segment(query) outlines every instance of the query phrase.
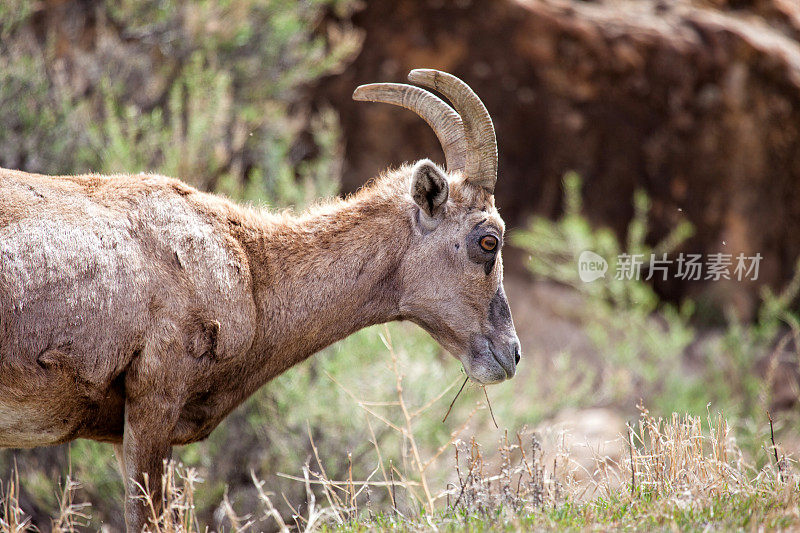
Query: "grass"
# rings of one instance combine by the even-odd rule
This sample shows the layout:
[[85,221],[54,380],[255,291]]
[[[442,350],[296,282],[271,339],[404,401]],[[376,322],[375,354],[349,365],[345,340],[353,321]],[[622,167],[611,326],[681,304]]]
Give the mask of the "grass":
[[[399,473],[386,475],[383,481],[328,478],[318,449],[312,444],[315,459],[303,466],[302,475],[292,477],[304,486],[306,499],[287,524],[272,502],[277,496],[267,491],[262,480],[251,474],[259,496],[257,508],[239,516],[226,495],[219,506],[227,530],[244,532],[268,529],[342,532],[377,530],[398,531],[436,530],[517,531],[532,529],[598,529],[621,528],[637,530],[780,529],[800,527],[800,488],[793,463],[768,443],[771,437],[765,435],[764,454],[782,458],[756,469],[738,447],[727,420],[719,414],[702,417],[674,414],[666,419],[655,418],[643,407],[636,425],[631,425],[628,435],[619,435],[630,448],[626,460],[610,463],[603,457],[597,457],[596,470],[588,482],[578,476],[578,468],[564,452],[552,463],[545,463],[545,451],[534,432],[501,437],[498,463],[484,456],[481,447],[473,437],[469,442],[452,439],[450,482],[442,487],[431,487],[432,508],[419,482]],[[169,462],[162,482],[166,489],[161,513],[146,493],[142,495],[153,513],[150,531],[161,533],[204,531],[194,511],[195,496],[203,484],[194,469]],[[68,480],[63,488],[59,513],[52,521],[53,532],[74,531],[87,521],[87,505],[74,503],[75,482]],[[28,531],[27,521],[17,502],[18,479],[3,485],[0,525],[3,531]],[[413,503],[401,512],[396,504],[398,491],[412,496]],[[370,494],[381,490],[393,495],[384,506],[376,503]],[[414,433],[404,435],[413,445]],[[375,452],[379,459],[382,451],[376,447]]]

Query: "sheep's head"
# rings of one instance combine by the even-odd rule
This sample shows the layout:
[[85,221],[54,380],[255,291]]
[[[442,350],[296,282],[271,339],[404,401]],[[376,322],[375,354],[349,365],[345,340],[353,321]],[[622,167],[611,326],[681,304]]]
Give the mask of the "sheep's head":
[[407,214],[414,229],[412,240],[398,272],[401,286],[400,311],[402,316],[417,323],[425,329],[444,347],[461,361],[468,376],[480,384],[498,383],[513,376],[520,358],[520,347],[503,287],[502,248],[504,237],[504,224],[495,207],[493,192],[497,177],[497,147],[491,118],[479,98],[464,82],[449,74],[433,70],[413,70],[408,77],[412,81],[435,89],[452,102],[453,107],[426,90],[410,85],[383,83],[360,86],[354,93],[353,99],[391,103],[413,110],[433,128],[443,147],[447,164],[446,172],[428,160],[418,161],[411,170]]

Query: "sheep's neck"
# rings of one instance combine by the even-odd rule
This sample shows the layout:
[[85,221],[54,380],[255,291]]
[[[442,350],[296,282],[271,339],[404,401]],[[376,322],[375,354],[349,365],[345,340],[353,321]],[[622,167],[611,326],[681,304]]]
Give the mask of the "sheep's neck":
[[254,241],[258,248],[250,251],[256,303],[260,322],[253,354],[262,361],[262,379],[267,380],[325,347],[365,327],[400,318],[398,308],[400,294],[398,269],[410,236],[410,225],[398,222],[397,206],[379,205],[370,197],[358,197],[328,208],[316,214],[293,219],[285,219],[266,226]]

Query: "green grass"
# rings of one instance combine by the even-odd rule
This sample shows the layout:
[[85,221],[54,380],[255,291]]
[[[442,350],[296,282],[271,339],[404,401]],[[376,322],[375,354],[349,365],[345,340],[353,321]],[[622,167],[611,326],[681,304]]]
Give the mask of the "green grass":
[[[570,503],[554,508],[546,508],[533,512],[518,513],[502,510],[490,516],[471,515],[465,512],[438,514],[430,521],[441,531],[500,531],[618,529],[641,531],[706,531],[710,529],[730,531],[763,528],[767,530],[787,529],[800,525],[796,500],[778,501],[772,493],[758,496],[723,496],[685,507],[679,507],[668,501],[659,500],[613,499],[599,498],[586,503]],[[322,527],[321,531],[340,533],[372,531],[416,531],[430,528],[422,516],[412,520],[399,519],[390,515],[380,515],[365,523]]]

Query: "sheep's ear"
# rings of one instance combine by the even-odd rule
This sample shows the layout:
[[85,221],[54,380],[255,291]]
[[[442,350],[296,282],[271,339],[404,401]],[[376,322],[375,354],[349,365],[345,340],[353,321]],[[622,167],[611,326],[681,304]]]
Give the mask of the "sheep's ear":
[[412,177],[411,194],[415,202],[420,208],[419,215],[420,223],[426,231],[434,229],[444,217],[446,204],[449,194],[449,186],[445,175],[439,167],[426,158],[415,164],[412,171]]

